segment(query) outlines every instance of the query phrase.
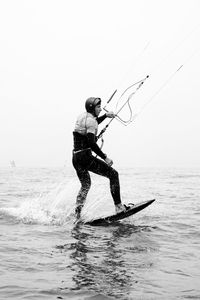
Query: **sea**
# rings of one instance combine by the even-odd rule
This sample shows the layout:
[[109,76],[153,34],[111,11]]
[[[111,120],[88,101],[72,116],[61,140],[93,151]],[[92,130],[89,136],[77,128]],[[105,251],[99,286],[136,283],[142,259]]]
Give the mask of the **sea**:
[[0,168],[0,299],[22,300],[45,299],[74,299],[78,300],[129,299],[153,300],[158,299],[200,299],[200,168],[118,168],[123,203],[137,203],[155,198],[157,200],[142,211],[128,218],[116,223],[105,226],[91,226],[83,223],[101,216],[107,216],[114,213],[114,206],[109,190],[109,179],[92,174],[92,185],[82,212],[82,222],[76,223],[74,213],[75,201],[80,185],[72,166],[59,168],[30,168],[14,167]]

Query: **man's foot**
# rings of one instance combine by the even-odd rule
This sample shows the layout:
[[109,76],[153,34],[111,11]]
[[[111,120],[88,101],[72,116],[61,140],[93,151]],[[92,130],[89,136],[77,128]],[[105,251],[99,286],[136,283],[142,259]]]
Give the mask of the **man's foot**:
[[128,206],[124,204],[117,204],[119,205],[115,205],[115,208],[116,214],[123,212],[124,212],[132,207],[130,206]]

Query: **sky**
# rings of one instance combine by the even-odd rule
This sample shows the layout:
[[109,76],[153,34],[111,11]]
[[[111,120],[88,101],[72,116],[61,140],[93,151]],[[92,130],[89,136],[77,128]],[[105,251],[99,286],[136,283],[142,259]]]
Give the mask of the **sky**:
[[[1,0],[0,5],[0,162],[0,167],[10,167],[10,161],[14,160],[17,167],[71,167],[71,155],[73,147],[72,133],[77,116],[84,111],[85,100],[90,96],[101,97],[103,108],[113,92],[117,89],[117,93],[108,109],[114,110],[121,94],[129,85],[149,75],[144,85],[134,96],[130,102],[134,113],[146,103],[146,107],[130,125],[125,126],[116,120],[112,122],[104,135],[104,145],[103,150],[114,162],[114,167],[200,167],[200,116],[200,91],[199,87],[200,69],[200,26],[199,22],[200,0],[194,0],[89,0]],[[126,108],[122,113],[127,118],[129,113]]]

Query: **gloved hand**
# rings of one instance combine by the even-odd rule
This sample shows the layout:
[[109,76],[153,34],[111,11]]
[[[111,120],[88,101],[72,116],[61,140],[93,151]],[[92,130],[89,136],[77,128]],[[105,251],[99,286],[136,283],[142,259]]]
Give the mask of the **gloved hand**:
[[106,157],[104,161],[110,166],[112,166],[113,162],[110,158]]
[[115,116],[114,112],[113,111],[110,111],[106,112],[106,117],[110,118],[114,118]]

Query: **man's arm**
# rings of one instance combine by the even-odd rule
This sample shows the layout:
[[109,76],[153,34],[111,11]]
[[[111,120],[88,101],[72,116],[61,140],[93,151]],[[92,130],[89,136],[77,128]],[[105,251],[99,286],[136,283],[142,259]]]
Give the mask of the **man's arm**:
[[106,113],[105,114],[101,116],[96,118],[96,119],[98,123],[99,124],[106,119],[107,116]]
[[107,112],[103,115],[101,117],[97,117],[96,119],[99,125],[103,120],[105,120],[106,117],[111,118],[115,118],[116,115],[113,113],[115,112],[109,111]]
[[89,132],[88,134],[87,132],[87,137],[89,146],[92,150],[93,151],[100,157],[104,160],[105,160],[107,156],[105,156],[107,155],[103,153],[96,142],[95,137],[95,135],[94,134]]

